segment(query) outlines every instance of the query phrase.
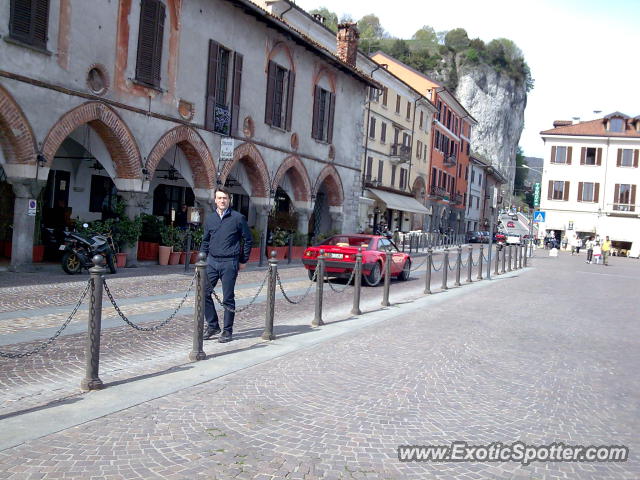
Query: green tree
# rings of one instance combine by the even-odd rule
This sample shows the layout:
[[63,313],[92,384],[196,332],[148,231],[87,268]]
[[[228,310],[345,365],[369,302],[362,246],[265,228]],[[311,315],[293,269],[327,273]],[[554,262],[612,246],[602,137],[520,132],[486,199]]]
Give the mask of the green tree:
[[329,10],[325,7],[321,7],[309,11],[310,15],[318,14],[324,17],[325,21],[324,25],[333,31],[337,33],[338,18],[337,14]]
[[514,193],[518,194],[524,191],[524,182],[528,174],[528,170],[524,166],[525,164],[524,153],[521,147],[518,145],[516,152],[516,169],[514,183]]
[[461,51],[469,47],[470,41],[467,34],[466,30],[462,28],[456,28],[446,33],[444,40],[445,45],[450,49],[456,52]]
[[416,49],[425,50],[430,53],[434,53],[437,52],[438,46],[438,39],[437,35],[435,31],[432,27],[428,26],[424,26],[416,31],[412,37],[413,43],[416,47]]
[[369,14],[361,18],[357,23],[361,38],[372,39],[378,39],[385,38],[387,35],[380,23],[380,19],[374,14]]

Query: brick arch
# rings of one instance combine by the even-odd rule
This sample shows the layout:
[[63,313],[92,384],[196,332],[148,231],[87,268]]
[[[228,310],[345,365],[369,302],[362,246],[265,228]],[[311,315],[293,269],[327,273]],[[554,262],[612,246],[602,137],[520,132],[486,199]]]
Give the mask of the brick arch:
[[325,187],[328,198],[329,206],[342,206],[344,199],[343,186],[339,174],[333,165],[327,165],[320,173],[316,181],[313,193],[317,195],[318,192],[323,183],[327,183]]
[[0,85],[0,148],[4,151],[4,156],[8,163],[29,164],[35,164],[37,151],[34,133],[29,122],[20,107],[7,90]]
[[270,61],[276,56],[279,51],[283,51],[287,57],[289,61],[289,66],[291,71],[295,72],[296,69],[291,50],[287,44],[281,41],[277,41],[271,49],[268,55],[268,61]]
[[311,187],[309,178],[306,169],[298,157],[294,155],[289,157],[281,164],[276,173],[272,185],[274,189],[284,180],[286,174],[290,172],[292,179],[292,185],[294,189],[294,199],[297,201],[309,201],[311,196]]
[[246,141],[235,149],[233,160],[225,163],[220,175],[220,182],[224,185],[229,174],[238,161],[246,167],[245,169],[251,183],[252,191],[250,196],[259,197],[269,197],[270,184],[267,166],[255,145]]
[[314,86],[318,84],[323,77],[326,77],[331,87],[332,92],[336,94],[336,76],[334,72],[323,66],[320,66],[314,75],[312,85]]
[[[413,183],[412,192],[415,198],[419,200],[424,198],[424,196],[426,196],[427,192],[426,185],[424,178],[421,176],[417,176]],[[425,195],[420,195],[422,189],[423,190],[425,191]]]
[[193,188],[211,189],[215,188],[216,168],[211,154],[206,144],[202,138],[193,128],[185,126],[179,126],[170,130],[163,135],[154,146],[147,158],[146,167],[148,171],[148,175],[152,177],[160,161],[169,149],[175,145],[181,149],[188,161],[193,175]]
[[43,145],[43,152],[48,166],[51,166],[55,154],[62,143],[71,133],[81,125],[88,124],[100,137],[104,143],[110,155],[115,167],[117,177],[129,179],[142,178],[140,153],[135,139],[126,124],[112,108],[102,102],[87,102],[64,114],[49,131]]

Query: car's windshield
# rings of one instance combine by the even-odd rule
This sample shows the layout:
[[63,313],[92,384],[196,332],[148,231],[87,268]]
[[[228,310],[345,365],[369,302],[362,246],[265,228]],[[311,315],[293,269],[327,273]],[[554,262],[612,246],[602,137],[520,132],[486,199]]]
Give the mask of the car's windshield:
[[370,244],[371,238],[340,235],[336,236],[333,236],[322,242],[323,245],[330,245],[346,247],[357,247],[368,248]]

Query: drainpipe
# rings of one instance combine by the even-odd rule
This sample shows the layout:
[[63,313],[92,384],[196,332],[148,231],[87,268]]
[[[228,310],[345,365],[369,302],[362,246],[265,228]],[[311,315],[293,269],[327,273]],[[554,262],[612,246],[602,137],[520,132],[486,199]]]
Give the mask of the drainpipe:
[[280,18],[283,18],[286,13],[292,9],[293,9],[293,6],[290,2],[289,8],[285,10],[285,11],[280,14]]

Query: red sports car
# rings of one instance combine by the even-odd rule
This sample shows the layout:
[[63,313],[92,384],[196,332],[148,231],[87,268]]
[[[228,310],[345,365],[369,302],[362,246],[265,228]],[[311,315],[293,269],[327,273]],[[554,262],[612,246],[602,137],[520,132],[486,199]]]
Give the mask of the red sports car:
[[391,276],[396,277],[400,280],[408,280],[410,274],[411,262],[410,255],[399,251],[392,241],[383,236],[360,234],[340,234],[328,238],[321,244],[307,248],[304,253],[302,261],[308,272],[309,278],[313,278],[320,250],[324,250],[325,258],[325,270],[328,276],[334,277],[349,278],[355,266],[356,255],[360,246],[362,250],[362,266],[363,280],[366,285],[373,286],[377,285],[383,277],[385,260],[388,254],[392,254],[391,271]]

